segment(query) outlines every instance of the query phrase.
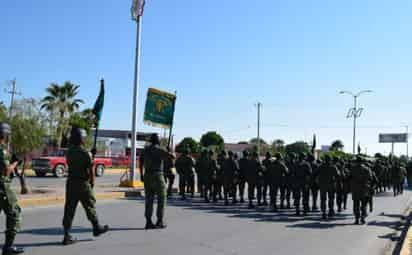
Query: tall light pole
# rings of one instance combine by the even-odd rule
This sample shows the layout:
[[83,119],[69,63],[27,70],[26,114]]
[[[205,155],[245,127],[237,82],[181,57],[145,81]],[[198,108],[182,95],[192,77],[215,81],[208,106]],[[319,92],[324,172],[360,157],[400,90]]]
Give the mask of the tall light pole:
[[372,90],[365,90],[357,93],[356,94],[349,91],[341,91],[338,93],[343,94],[347,94],[352,96],[354,100],[354,107],[350,109],[347,115],[347,118],[353,118],[353,153],[355,156],[356,152],[356,133],[357,117],[358,119],[361,115],[363,111],[363,108],[358,108],[357,101],[360,96],[360,95],[373,92]]
[[257,107],[257,151],[259,158],[260,156],[260,149],[261,145],[260,134],[260,129],[261,109],[262,105],[259,101],[256,105]]
[[135,61],[134,86],[133,97],[133,104],[132,113],[133,111],[132,120],[132,132],[131,137],[132,141],[131,158],[130,172],[129,179],[131,186],[134,186],[136,165],[136,153],[137,123],[137,115],[138,97],[140,74],[140,65],[141,43],[141,32],[142,18],[145,1],[143,0],[133,0],[133,4],[131,10],[132,15],[132,19],[137,23],[136,50]]

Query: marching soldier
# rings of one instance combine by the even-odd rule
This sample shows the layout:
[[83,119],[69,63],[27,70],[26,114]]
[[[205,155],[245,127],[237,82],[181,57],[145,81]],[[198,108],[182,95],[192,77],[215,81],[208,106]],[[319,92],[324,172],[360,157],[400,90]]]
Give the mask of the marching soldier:
[[223,163],[222,169],[224,178],[223,177],[224,191],[224,195],[225,205],[226,205],[230,204],[229,203],[228,199],[231,195],[233,199],[233,204],[237,204],[236,194],[234,194],[235,187],[234,182],[236,176],[237,176],[239,169],[238,165],[234,158],[233,152],[229,150],[228,157]]
[[243,152],[243,156],[242,158],[238,160],[239,172],[238,179],[239,177],[238,189],[239,191],[240,203],[244,203],[245,202],[244,197],[246,182],[246,172],[248,168],[248,155],[247,151],[245,151]]
[[207,190],[207,184],[209,176],[207,172],[209,171],[210,167],[210,162],[208,152],[209,151],[203,150],[200,157],[197,161],[196,164],[196,170],[198,178],[198,184],[199,188],[201,191],[201,197],[205,198],[206,203],[208,200],[207,194],[206,188]]
[[319,191],[319,185],[317,177],[318,173],[318,170],[319,166],[315,159],[315,158],[311,153],[308,157],[308,161],[311,166],[312,170],[311,183],[310,187],[312,198],[312,211],[317,211],[318,209],[317,203],[318,199]]
[[285,194],[280,191],[282,191],[282,186],[288,173],[288,170],[286,166],[283,161],[282,156],[280,153],[276,153],[275,158],[277,159],[276,160],[272,162],[267,170],[268,171],[268,175],[270,179],[270,195],[272,208],[274,212],[278,212],[277,201],[278,193],[281,192],[281,196],[281,200],[283,200]]
[[172,195],[172,193],[175,177],[175,173],[173,172],[174,166],[174,161],[172,158],[168,158],[165,162],[165,180],[167,183],[167,196],[169,199]]
[[87,135],[85,130],[75,127],[71,129],[70,146],[66,154],[66,158],[68,166],[68,176],[66,186],[66,197],[63,222],[64,232],[64,236],[63,245],[69,245],[75,243],[76,241],[70,234],[73,219],[75,215],[75,211],[78,204],[80,202],[84,208],[88,219],[92,223],[93,229],[93,235],[96,237],[106,233],[109,229],[108,225],[103,226],[99,224],[96,209],[96,201],[93,189],[95,182],[96,175],[91,156],[83,147],[85,139]]
[[[167,228],[164,222],[164,211],[166,204],[166,186],[164,178],[164,166],[166,161],[174,159],[174,155],[168,152],[160,147],[160,140],[158,134],[153,134],[150,138],[150,145],[145,147],[141,157],[140,167],[144,177],[145,199],[145,213],[146,223],[145,230],[158,228],[159,229]],[[156,225],[153,224],[152,219],[154,199],[157,195],[157,221]]]
[[190,149],[185,149],[183,155],[182,155],[177,159],[175,164],[176,166],[177,171],[179,174],[179,190],[183,200],[187,199],[186,198],[186,191],[187,191],[191,192],[193,196],[194,194],[194,190],[192,190],[192,184],[193,184],[191,180],[192,179],[194,174],[193,171],[195,165],[195,161],[194,160],[190,155]]
[[296,211],[296,215],[299,216],[300,214],[300,210],[301,198],[302,202],[305,216],[310,210],[309,206],[310,186],[311,177],[312,173],[311,165],[305,160],[305,154],[301,154],[299,160],[300,162],[298,163],[293,176],[294,180],[294,203]]
[[371,170],[362,163],[362,159],[359,155],[356,160],[355,166],[353,168],[351,172],[351,180],[352,194],[353,204],[355,219],[355,224],[359,224],[359,218],[361,223],[361,224],[365,224],[365,219],[367,215],[366,208],[370,195],[372,177]]
[[339,172],[335,165],[331,161],[330,155],[324,155],[324,163],[319,167],[318,176],[319,187],[320,189],[321,203],[322,219],[326,219],[327,217],[326,211],[327,207],[326,205],[328,204],[328,210],[329,208],[328,216],[332,218],[335,214],[334,209],[334,203],[336,191],[336,183],[339,177]]
[[265,170],[263,174],[264,174],[263,179],[264,179],[263,190],[262,188],[263,205],[266,206],[268,205],[267,200],[267,194],[269,189],[270,191],[270,179],[268,175],[267,169],[269,168],[272,163],[272,157],[270,153],[271,152],[267,152],[265,156],[265,158],[262,162],[263,165]]
[[18,160],[12,161],[7,147],[11,130],[9,125],[5,123],[0,123],[0,170],[1,174],[0,179],[0,194],[1,198],[0,207],[0,211],[5,212],[6,220],[5,243],[3,247],[2,255],[20,254],[24,252],[24,249],[13,246],[16,234],[20,230],[21,214],[21,209],[18,204],[17,197],[11,186],[11,181],[10,176],[19,163]]

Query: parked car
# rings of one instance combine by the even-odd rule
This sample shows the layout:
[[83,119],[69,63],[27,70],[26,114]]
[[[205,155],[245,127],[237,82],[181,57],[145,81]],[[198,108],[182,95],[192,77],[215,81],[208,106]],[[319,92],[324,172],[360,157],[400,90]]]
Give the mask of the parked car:
[[[52,173],[56,177],[60,178],[64,177],[67,173],[68,168],[65,156],[65,150],[60,150],[54,152],[47,156],[32,159],[32,168],[35,173],[37,177],[43,177],[47,175],[45,174]],[[106,168],[112,168],[112,160],[109,158],[100,158],[98,157],[94,159],[93,167],[96,169],[96,176],[99,177],[103,176]]]

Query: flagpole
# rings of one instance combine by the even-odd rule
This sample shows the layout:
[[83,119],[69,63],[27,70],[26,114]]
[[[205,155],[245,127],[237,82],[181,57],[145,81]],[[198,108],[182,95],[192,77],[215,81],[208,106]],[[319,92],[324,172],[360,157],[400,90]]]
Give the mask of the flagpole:
[[[173,122],[173,120],[172,118],[172,123],[170,125],[169,135],[168,142],[168,147],[170,150],[171,151],[175,150],[173,149],[175,148],[170,148],[172,139]],[[176,99],[177,91],[175,91],[175,98],[173,104],[173,110],[175,110]]]
[[129,177],[132,187],[135,180],[136,162],[136,154],[137,122],[137,117],[138,95],[139,86],[140,72],[140,65],[141,43],[141,36],[142,16],[137,15],[136,19],[137,27],[136,46],[135,67],[134,81],[133,104],[132,129],[131,140],[132,138],[131,161]]

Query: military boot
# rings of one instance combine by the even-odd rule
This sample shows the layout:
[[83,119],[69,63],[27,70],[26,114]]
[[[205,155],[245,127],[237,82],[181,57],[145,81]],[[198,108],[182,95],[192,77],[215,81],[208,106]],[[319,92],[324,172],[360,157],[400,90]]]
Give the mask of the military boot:
[[62,244],[66,246],[69,245],[75,244],[77,241],[76,239],[72,237],[69,233],[65,233],[64,238]]
[[354,225],[355,223],[355,225],[359,225],[359,218],[356,218],[355,221]]
[[153,224],[152,220],[148,219],[146,221],[145,230],[155,229],[157,227]]
[[366,224],[365,218],[363,217],[361,217],[361,224],[364,225]]
[[254,209],[255,207],[251,201],[248,206],[249,209]]
[[15,234],[6,234],[6,238],[4,247],[3,248],[2,255],[8,255],[19,254],[24,253],[24,249],[17,247],[13,246],[15,237]]
[[327,216],[325,212],[323,213],[322,214],[322,220],[326,220],[327,218]]
[[93,236],[96,237],[97,237],[109,231],[109,226],[107,225],[102,226],[98,224],[96,224],[93,228]]
[[157,229],[163,229],[167,228],[167,225],[162,221],[164,220],[158,220],[155,226]]

